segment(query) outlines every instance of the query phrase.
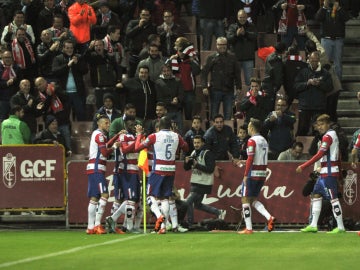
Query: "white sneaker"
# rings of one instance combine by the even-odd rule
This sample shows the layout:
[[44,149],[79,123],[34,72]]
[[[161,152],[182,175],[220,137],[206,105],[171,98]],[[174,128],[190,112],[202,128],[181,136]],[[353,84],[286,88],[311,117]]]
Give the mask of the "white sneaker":
[[186,228],[184,228],[180,225],[178,225],[178,231],[182,233],[184,233],[188,231],[188,229]]
[[172,229],[172,224],[170,223],[166,225],[166,231],[171,231]]
[[226,214],[226,210],[220,210],[220,214],[218,215],[218,219],[223,220],[225,219]]

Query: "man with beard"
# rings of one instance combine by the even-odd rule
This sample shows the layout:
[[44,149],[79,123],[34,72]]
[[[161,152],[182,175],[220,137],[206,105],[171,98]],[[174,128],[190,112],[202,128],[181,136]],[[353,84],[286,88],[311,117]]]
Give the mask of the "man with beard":
[[149,79],[155,82],[159,77],[161,73],[161,70],[165,62],[161,59],[158,46],[152,43],[149,47],[149,55],[146,59],[142,60],[139,62],[135,76],[136,77],[138,76],[139,70],[140,67],[145,66],[149,67]]

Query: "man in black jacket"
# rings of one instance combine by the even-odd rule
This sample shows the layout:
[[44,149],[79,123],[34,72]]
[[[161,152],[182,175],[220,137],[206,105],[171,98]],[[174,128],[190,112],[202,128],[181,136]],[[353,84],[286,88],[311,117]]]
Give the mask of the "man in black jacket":
[[299,102],[298,106],[299,114],[299,121],[298,125],[297,136],[307,136],[311,125],[314,121],[314,117],[326,112],[326,94],[332,91],[333,85],[331,78],[330,73],[323,68],[320,63],[320,56],[318,52],[312,52],[309,58],[309,63],[308,67],[301,70],[295,78],[294,88],[298,94],[298,98]]
[[[211,109],[211,119],[217,114],[219,113],[220,103],[223,103],[224,116],[225,120],[230,120],[232,116],[232,112],[234,101],[234,86],[239,94],[241,90],[241,76],[239,66],[235,55],[227,52],[227,39],[224,37],[219,37],[216,41],[217,50],[218,51],[208,56],[208,57],[202,71],[201,78],[203,89],[203,95],[210,95]],[[209,73],[211,73],[210,84],[208,81]]]
[[233,159],[238,159],[240,155],[239,151],[239,147],[237,143],[237,139],[235,134],[230,126],[224,125],[224,119],[223,115],[219,114],[214,117],[214,122],[213,126],[209,128],[206,132],[204,136],[207,149],[210,149],[213,153],[215,160],[230,160],[228,152],[231,154]]
[[188,223],[190,227],[193,223],[194,219],[194,207],[199,210],[216,215],[220,219],[224,219],[226,214],[226,210],[221,210],[214,207],[203,204],[202,201],[206,193],[210,195],[214,181],[214,177],[215,161],[213,153],[209,150],[205,148],[205,143],[203,137],[200,135],[196,135],[193,140],[194,148],[195,148],[191,155],[185,157],[184,165],[184,169],[188,170],[192,169],[191,180],[190,178],[191,188],[191,192],[189,196],[186,201],[188,205],[187,211]]

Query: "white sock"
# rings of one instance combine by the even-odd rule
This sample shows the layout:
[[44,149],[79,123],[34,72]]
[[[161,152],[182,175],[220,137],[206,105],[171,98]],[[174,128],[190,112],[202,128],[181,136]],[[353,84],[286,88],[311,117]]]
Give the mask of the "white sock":
[[177,228],[178,226],[178,220],[176,204],[174,200],[169,200],[169,215],[171,220],[172,228]]
[[113,202],[112,208],[111,209],[111,213],[110,211],[111,215],[115,213],[116,211],[120,206],[121,205],[117,202]]
[[135,202],[131,201],[127,201],[126,210],[126,226],[127,230],[132,230],[134,225],[135,206]]
[[256,201],[253,202],[252,205],[258,212],[266,218],[266,220],[269,220],[271,217],[270,213],[267,211],[262,203],[256,200]]
[[95,226],[97,226],[101,224],[101,220],[104,212],[105,211],[105,207],[107,203],[107,198],[101,197],[99,201],[99,202],[96,213],[95,218]]
[[135,229],[139,229],[140,227],[140,225],[143,219],[143,207],[141,203],[138,203],[138,206],[136,210],[134,226]]
[[124,201],[119,207],[112,215],[113,216],[111,216],[114,222],[116,223],[119,218],[122,214],[125,214],[126,208],[126,201]]
[[251,230],[252,230],[252,226],[251,213],[251,208],[249,203],[246,203],[242,205],[243,211],[244,220],[245,220],[246,229]]
[[317,227],[317,225],[321,210],[322,206],[322,198],[313,198],[311,199],[312,211],[312,220],[310,226],[313,227]]
[[343,222],[342,209],[338,199],[335,199],[331,201],[332,206],[333,214],[337,222],[337,225],[338,229],[342,230],[346,230],[345,229]]
[[96,210],[98,203],[95,201],[91,200],[89,201],[88,210],[88,229],[93,229],[95,225],[94,226],[95,222]]
[[167,199],[163,199],[165,200],[161,200],[161,211],[163,214],[165,218],[165,223],[164,221],[161,225],[161,228],[164,228],[167,220],[169,219],[169,209],[170,211],[169,200]]
[[159,206],[157,201],[153,196],[149,196],[148,199],[148,204],[150,204],[150,208],[153,213],[155,214],[156,218],[158,218],[163,214],[161,214]]

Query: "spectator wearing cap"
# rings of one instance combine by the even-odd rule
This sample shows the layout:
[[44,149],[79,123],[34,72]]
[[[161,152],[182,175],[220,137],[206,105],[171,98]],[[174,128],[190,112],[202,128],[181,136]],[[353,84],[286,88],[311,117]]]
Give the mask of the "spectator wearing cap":
[[184,97],[183,101],[185,120],[191,120],[193,115],[194,106],[196,98],[195,91],[196,87],[195,82],[195,76],[199,75],[201,71],[199,63],[193,45],[184,37],[179,37],[175,42],[175,48],[177,51],[177,53],[171,56],[167,62],[171,67],[174,74],[181,82],[184,90]]
[[58,129],[58,122],[55,116],[49,114],[46,118],[45,125],[46,129],[37,134],[37,135],[34,141],[35,144],[53,144],[56,146],[62,145],[65,148],[66,156],[71,156],[72,152],[71,149],[67,148],[66,146],[65,139],[62,135]]
[[104,0],[101,0],[99,4],[98,5],[98,10],[96,13],[97,20],[95,25],[93,25],[92,30],[93,37],[98,38],[96,39],[101,39],[105,37],[107,33],[107,29],[109,25],[119,26],[123,25],[119,17],[119,15],[111,10],[108,1]]
[[106,115],[109,117],[110,121],[111,122],[122,115],[121,114],[115,107],[114,109],[114,98],[112,94],[108,93],[105,93],[103,97],[103,106],[101,106],[99,110],[96,111],[93,121],[93,130],[97,129],[97,121],[98,115]]

